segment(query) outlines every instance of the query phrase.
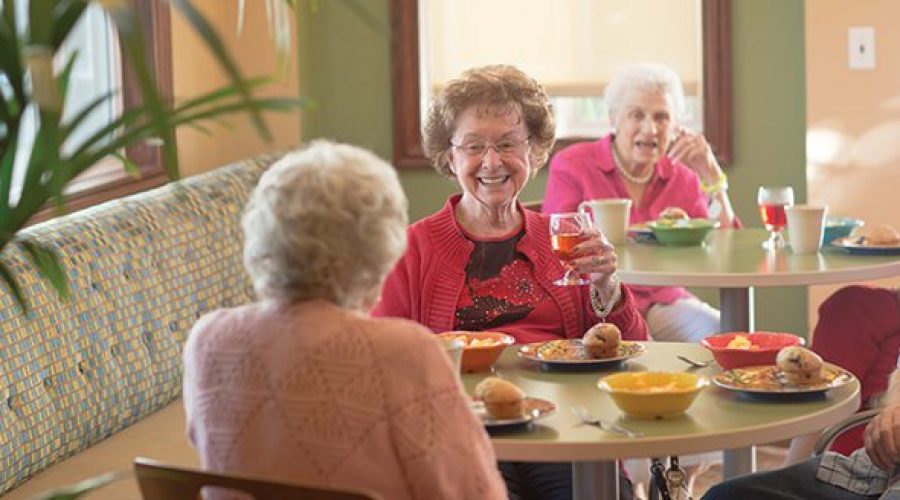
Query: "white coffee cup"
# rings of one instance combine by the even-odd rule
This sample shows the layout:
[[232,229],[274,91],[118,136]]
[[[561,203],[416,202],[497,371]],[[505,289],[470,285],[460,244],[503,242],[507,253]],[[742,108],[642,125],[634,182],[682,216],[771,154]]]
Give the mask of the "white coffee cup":
[[612,198],[608,199],[597,199],[585,201],[579,204],[579,211],[589,213],[594,225],[603,233],[610,243],[620,244],[626,241],[630,210],[633,200],[626,198]]
[[788,241],[793,252],[797,254],[809,254],[816,253],[821,246],[824,232],[824,221],[827,211],[827,206],[799,205],[785,207],[787,222]]
[[461,373],[461,362],[463,353],[465,346],[465,341],[455,338],[443,338],[441,340],[446,352],[450,359],[456,373]]

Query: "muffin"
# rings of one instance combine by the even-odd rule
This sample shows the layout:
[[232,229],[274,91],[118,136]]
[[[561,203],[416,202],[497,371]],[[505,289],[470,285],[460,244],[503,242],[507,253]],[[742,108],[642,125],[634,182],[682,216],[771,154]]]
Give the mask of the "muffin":
[[783,374],[786,382],[793,384],[811,384],[820,382],[822,378],[822,360],[820,356],[814,352],[806,348],[799,346],[790,346],[782,349],[778,352],[776,359],[776,364]]
[[665,207],[660,214],[659,219],[662,220],[673,222],[680,220],[686,220],[691,218],[686,211],[679,207],[673,207]]
[[587,356],[593,358],[611,358],[618,356],[621,337],[621,333],[619,329],[615,324],[609,323],[598,323],[589,329],[583,336],[582,341]]
[[518,419],[524,416],[524,403],[525,395],[520,388],[508,381],[495,377],[487,377],[475,386],[475,397],[483,402],[488,413],[493,418],[499,420]]
[[889,225],[880,225],[871,229],[867,238],[867,243],[872,245],[885,246],[896,245],[900,244],[900,235],[894,228]]

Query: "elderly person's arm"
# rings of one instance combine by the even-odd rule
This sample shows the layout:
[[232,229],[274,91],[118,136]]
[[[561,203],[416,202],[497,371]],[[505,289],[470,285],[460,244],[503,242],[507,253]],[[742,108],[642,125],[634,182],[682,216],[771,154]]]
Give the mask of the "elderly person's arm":
[[719,165],[709,144],[703,135],[682,128],[668,155],[672,160],[683,163],[696,172],[701,182],[701,187],[707,194],[712,204],[719,207],[717,218],[725,228],[740,227],[740,223],[736,216],[728,195],[728,187],[727,178]]
[[867,453],[872,460],[877,466],[886,471],[892,471],[900,462],[900,368],[892,374],[885,399],[886,404],[880,413],[870,422],[865,431],[864,442]]
[[596,228],[590,228],[583,233],[590,238],[579,245],[577,250],[584,256],[572,262],[580,273],[589,275],[591,280],[589,296],[585,305],[587,311],[591,311],[596,318],[592,323],[605,321],[615,323],[623,334],[623,338],[630,340],[647,340],[649,337],[647,323],[637,310],[630,292],[621,282],[616,272],[618,259],[614,246],[603,237]]

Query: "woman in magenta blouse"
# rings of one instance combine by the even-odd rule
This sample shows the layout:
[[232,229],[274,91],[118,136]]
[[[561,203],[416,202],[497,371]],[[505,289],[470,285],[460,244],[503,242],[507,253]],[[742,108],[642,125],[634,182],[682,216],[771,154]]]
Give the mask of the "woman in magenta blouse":
[[[641,63],[626,66],[616,73],[607,87],[604,96],[613,130],[599,141],[579,143],[562,150],[552,158],[543,206],[544,213],[572,211],[584,200],[611,198],[629,198],[633,200],[629,222],[633,224],[657,219],[664,208],[681,207],[692,217],[717,219],[724,228],[740,227],[740,223],[734,213],[727,192],[727,180],[704,136],[678,125],[678,118],[684,110],[684,96],[681,82],[673,70],[660,64]],[[647,320],[651,337],[658,340],[697,341],[719,330],[719,312],[680,287],[631,286],[637,305]]]

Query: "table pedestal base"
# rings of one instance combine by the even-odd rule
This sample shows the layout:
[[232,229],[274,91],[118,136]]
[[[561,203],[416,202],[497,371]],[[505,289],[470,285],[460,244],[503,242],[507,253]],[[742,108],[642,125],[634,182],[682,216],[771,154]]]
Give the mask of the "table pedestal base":
[[755,447],[749,447],[732,449],[723,451],[723,478],[728,479],[756,471],[756,458]]
[[607,461],[585,462],[573,462],[573,500],[619,500],[618,464],[616,460]]

